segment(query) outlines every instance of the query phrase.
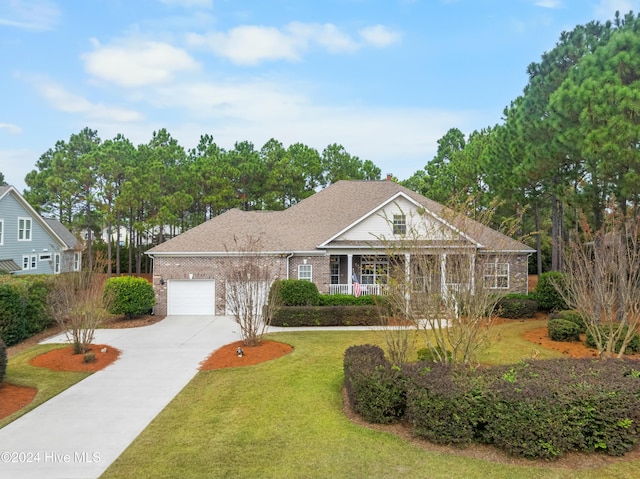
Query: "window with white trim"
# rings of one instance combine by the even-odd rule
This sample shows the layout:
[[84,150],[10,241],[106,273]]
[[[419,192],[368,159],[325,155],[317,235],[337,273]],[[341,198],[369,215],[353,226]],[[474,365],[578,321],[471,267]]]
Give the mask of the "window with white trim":
[[0,245],[3,245],[4,243],[4,220],[2,219],[0,219]]
[[53,258],[52,257],[51,253],[45,252],[39,254],[38,259],[40,261],[49,261]]
[[31,241],[32,237],[32,219],[24,217],[25,218],[18,218],[18,241]]
[[81,265],[81,253],[77,252],[75,253],[74,254],[74,261],[73,270],[76,271],[80,271]]
[[33,254],[30,257],[30,268],[33,269],[37,269],[37,255]]
[[496,262],[494,263],[488,263],[484,265],[483,280],[485,288],[496,289],[509,289],[509,263],[500,263]]
[[311,282],[312,280],[312,265],[310,264],[300,264],[302,265],[298,265],[298,279],[301,280],[305,280]]
[[372,257],[363,257],[361,261],[361,284],[386,284],[388,280],[389,263],[387,257],[370,256]]
[[340,284],[340,261],[339,257],[332,257],[330,263],[330,284]]
[[406,217],[403,213],[398,215],[393,215],[393,235],[406,235]]
[[30,263],[30,259],[29,255],[23,255],[22,260],[22,269],[24,270],[28,270],[29,268]]
[[61,261],[61,257],[59,253],[56,253],[54,256],[54,273],[56,273],[57,274],[61,272],[60,265]]

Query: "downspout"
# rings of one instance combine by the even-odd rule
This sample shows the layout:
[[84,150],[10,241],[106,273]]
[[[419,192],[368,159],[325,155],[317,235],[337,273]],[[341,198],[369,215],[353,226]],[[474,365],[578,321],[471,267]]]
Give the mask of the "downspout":
[[289,272],[289,261],[294,255],[294,253],[290,253],[286,258],[286,279],[288,280],[290,275]]

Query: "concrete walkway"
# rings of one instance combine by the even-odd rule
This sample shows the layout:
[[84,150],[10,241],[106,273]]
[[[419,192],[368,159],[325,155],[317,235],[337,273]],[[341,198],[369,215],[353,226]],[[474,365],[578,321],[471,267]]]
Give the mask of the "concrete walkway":
[[[78,383],[0,430],[0,477],[13,479],[98,478],[151,421],[197,373],[199,363],[215,350],[224,345],[240,339],[239,329],[232,319],[225,317],[195,316],[171,316],[153,325],[140,328],[96,330],[95,344],[107,344],[121,350],[120,358],[111,365]],[[65,342],[64,336],[57,336],[45,342]]]

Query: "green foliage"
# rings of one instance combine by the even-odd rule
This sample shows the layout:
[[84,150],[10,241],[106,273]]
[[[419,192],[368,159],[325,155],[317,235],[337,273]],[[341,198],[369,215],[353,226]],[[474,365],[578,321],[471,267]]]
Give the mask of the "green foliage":
[[26,319],[27,295],[27,291],[24,283],[13,281],[0,285],[0,336],[9,347],[20,342],[28,337],[28,327]]
[[377,305],[378,297],[371,295],[362,295],[357,297],[353,295],[341,294],[335,294],[331,295],[327,294],[320,294],[318,306],[333,306],[366,305]]
[[377,307],[373,306],[286,306],[280,308],[275,314],[271,323],[272,326],[302,327],[319,326],[325,327],[334,326],[367,326],[380,325],[380,319],[378,313]]
[[531,296],[516,294],[509,294],[499,300],[497,304],[497,314],[499,317],[512,319],[529,318],[533,318],[538,310],[538,304],[536,300],[531,298]]
[[550,338],[554,341],[566,341],[570,342],[575,341],[580,341],[580,330],[579,325],[572,321],[564,319],[550,319],[548,323],[548,333]]
[[[444,356],[440,347],[436,346],[435,350],[430,348],[422,348],[417,351],[417,357],[419,362],[434,362],[432,363],[440,362],[438,358]],[[452,362],[452,351],[446,351],[446,355],[448,359],[448,362]]]
[[103,295],[107,310],[112,314],[123,314],[130,318],[134,316],[149,312],[155,303],[155,296],[152,285],[146,279],[129,276],[109,278],[105,285]]
[[317,287],[312,281],[290,279],[288,280],[280,280],[280,293],[283,306],[317,306],[319,303],[319,295]]
[[1,386],[5,376],[7,365],[7,347],[5,343],[0,336],[0,386]]
[[398,421],[403,415],[406,406],[404,380],[400,368],[392,365],[387,361],[381,348],[374,345],[366,345],[352,346],[345,351],[344,362],[345,386],[352,408],[369,422],[386,424]]
[[586,333],[586,324],[583,316],[578,311],[572,310],[562,310],[552,314],[549,319],[562,319],[573,322],[577,325],[581,334]]
[[566,282],[564,273],[558,272],[546,272],[539,276],[535,291],[537,301],[540,309],[547,311],[556,311],[568,309],[562,294],[559,292],[558,288],[562,291],[566,290],[565,286]]
[[[615,324],[601,324],[597,326],[603,339],[603,344],[606,344],[610,333],[614,333],[618,332],[619,325]],[[625,348],[625,354],[631,354],[640,352],[640,334],[635,334]],[[628,330],[628,326],[623,326],[618,335],[618,339],[614,347],[614,352],[618,354]],[[593,335],[590,331],[586,331],[586,345],[591,348],[597,348]]]

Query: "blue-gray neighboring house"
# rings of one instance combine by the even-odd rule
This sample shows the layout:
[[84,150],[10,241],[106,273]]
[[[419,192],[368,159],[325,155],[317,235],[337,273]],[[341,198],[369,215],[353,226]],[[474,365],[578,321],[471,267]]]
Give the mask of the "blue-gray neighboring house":
[[56,274],[64,272],[77,271],[81,270],[82,245],[74,235],[57,220],[44,218],[37,213],[13,186],[0,186],[0,271],[17,275],[26,274]]

